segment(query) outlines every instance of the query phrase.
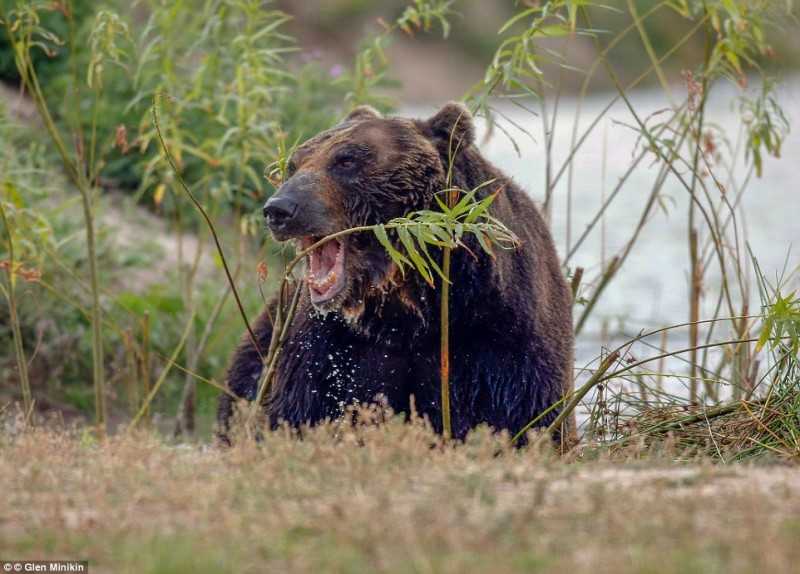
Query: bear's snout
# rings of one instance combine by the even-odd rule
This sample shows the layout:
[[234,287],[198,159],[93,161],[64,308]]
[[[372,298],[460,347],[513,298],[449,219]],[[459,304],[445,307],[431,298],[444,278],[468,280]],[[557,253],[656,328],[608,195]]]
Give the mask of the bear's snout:
[[286,197],[282,197],[278,195],[271,198],[267,201],[263,209],[263,214],[271,228],[282,228],[293,219],[297,212],[298,208],[298,203],[293,199]]
[[311,174],[305,173],[299,173],[287,180],[265,204],[263,208],[263,212],[267,225],[277,240],[281,241],[286,239],[312,236],[325,235],[333,231],[330,211],[320,194],[321,185],[318,179]]

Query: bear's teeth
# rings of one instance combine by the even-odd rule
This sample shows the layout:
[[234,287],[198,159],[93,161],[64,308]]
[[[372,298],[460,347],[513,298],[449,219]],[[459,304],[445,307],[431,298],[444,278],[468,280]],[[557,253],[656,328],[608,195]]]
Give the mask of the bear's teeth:
[[332,270],[332,271],[328,273],[326,277],[322,279],[318,279],[311,277],[308,278],[308,281],[315,290],[324,292],[330,288],[336,281],[337,277],[336,272]]
[[316,252],[316,250],[315,250],[310,253],[310,257],[309,266],[311,270],[315,269],[317,267],[318,263],[318,256]]

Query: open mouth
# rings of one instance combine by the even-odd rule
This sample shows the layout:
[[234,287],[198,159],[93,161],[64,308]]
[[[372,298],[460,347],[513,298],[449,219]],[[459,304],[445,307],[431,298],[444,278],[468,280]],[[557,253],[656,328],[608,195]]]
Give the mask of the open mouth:
[[[337,296],[345,288],[344,259],[344,244],[333,238],[311,251],[308,257],[307,278],[312,303],[316,305],[327,302]],[[301,239],[301,246],[303,250],[307,249],[322,238],[310,236]]]

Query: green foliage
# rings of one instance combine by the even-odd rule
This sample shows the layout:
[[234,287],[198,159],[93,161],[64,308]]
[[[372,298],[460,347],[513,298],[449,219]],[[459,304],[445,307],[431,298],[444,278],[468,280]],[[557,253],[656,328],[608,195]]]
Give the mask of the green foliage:
[[[387,111],[393,105],[384,88],[393,86],[386,46],[402,31],[409,36],[434,30],[458,43],[453,0],[413,0],[379,33],[366,38],[349,69],[325,69],[287,34],[288,15],[260,0],[155,0],[64,3],[0,0],[5,19],[0,36],[0,77],[19,80],[17,64],[39,84],[57,136],[48,148],[37,130],[0,125],[0,197],[15,255],[11,277],[18,281],[19,312],[25,348],[64,368],[57,375],[61,396],[82,408],[91,407],[89,325],[95,315],[89,301],[93,286],[85,279],[91,261],[74,186],[86,191],[86,211],[104,212],[105,189],[137,190],[136,198],[157,212],[176,235],[203,231],[157,144],[149,109],[160,95],[165,142],[174,155],[178,176],[189,184],[213,218],[224,220],[226,252],[238,254],[242,280],[250,280],[255,263],[279,265],[271,246],[255,255],[262,225],[257,208],[285,177],[287,160],[296,144],[333,123],[350,107],[366,102]],[[572,173],[573,158],[581,144],[576,125],[570,153],[560,170],[549,165],[556,113],[549,117],[544,90],[559,94],[562,87],[548,71],[580,75],[581,98],[601,69],[627,104],[627,90],[650,77],[686,68],[686,99],[669,97],[671,112],[641,119],[631,106],[630,126],[641,135],[636,152],[655,154],[658,170],[652,201],[665,205],[660,185],[669,177],[680,180],[703,207],[709,226],[727,215],[717,173],[739,159],[719,156],[742,148],[747,169],[761,176],[766,155],[779,156],[789,125],[774,96],[774,83],[762,67],[773,57],[773,28],[793,5],[778,2],[735,0],[628,1],[627,10],[585,0],[516,2],[517,12],[501,27],[486,74],[471,93],[471,106],[491,117],[495,96],[538,98],[548,165],[545,188],[549,195],[563,173]],[[241,325],[217,278],[205,275],[196,262],[205,256],[203,236],[196,253],[183,253],[174,270],[158,265],[163,253],[121,249],[115,241],[116,228],[96,221],[105,361],[113,367],[110,395],[123,396],[122,386],[146,380],[166,383],[155,409],[173,408],[181,389],[158,378],[170,356],[201,377],[218,377]],[[435,206],[362,231],[374,233],[402,273],[410,270],[446,290],[449,280],[445,263],[451,249],[515,248],[517,237],[490,214],[494,194],[484,194],[487,183],[473,191],[442,190]],[[784,380],[793,380],[798,344],[798,298],[791,289],[766,289],[759,351],[769,345]],[[743,145],[717,150],[715,144],[728,136],[703,120],[704,102],[720,81],[729,80],[743,87],[747,78],[759,84],[738,99],[744,130]],[[579,329],[649,218],[646,211],[625,250],[596,276],[575,284],[576,300],[586,302]],[[580,36],[594,45],[596,59],[588,70],[575,70],[566,65],[566,48]],[[709,231],[714,240],[698,269],[712,266],[715,246],[723,257],[738,240],[725,231],[726,223]],[[346,19],[371,7],[370,3],[324,8]],[[750,372],[749,365],[726,358],[716,372]],[[725,281],[719,296],[732,317],[738,314]],[[263,303],[251,288],[244,304],[251,313]],[[66,176],[53,163],[53,146],[65,156]],[[156,283],[136,279],[151,266],[161,274]],[[131,391],[134,412],[142,412],[142,388]],[[0,262],[9,260],[8,243],[1,244]],[[9,357],[2,355],[0,368],[11,374]],[[171,382],[185,379],[176,367],[169,373]],[[0,319],[2,337],[9,335],[5,313]],[[17,40],[17,54],[11,52],[8,35]],[[201,387],[201,397],[210,398],[213,388]],[[723,276],[734,263],[721,263]],[[602,210],[586,231],[602,219]]]
[[[69,23],[65,17],[65,4],[46,0],[0,0],[0,10],[7,14],[14,9],[25,10],[44,34],[53,36],[32,53],[32,59],[42,82],[48,84],[69,73],[68,52],[64,49],[61,41],[55,42],[51,40],[66,38],[69,33]],[[5,31],[0,34],[0,80],[18,82],[20,78],[15,62],[14,54]],[[92,0],[71,0],[68,5],[76,27],[80,28],[92,18],[96,9],[96,3]]]
[[710,22],[715,36],[708,68],[716,73],[724,75],[740,82],[744,82],[745,66],[758,67],[759,58],[768,55],[772,50],[769,40],[769,35],[781,13],[786,14],[792,10],[792,0],[788,0],[782,6],[772,0],[717,0],[709,1],[673,0],[666,4],[686,19],[707,18]]
[[499,86],[505,90],[520,91],[526,94],[535,94],[530,87],[530,82],[534,80],[537,85],[543,81],[543,72],[541,66],[543,61],[553,62],[555,57],[552,53],[543,53],[537,45],[537,41],[546,38],[562,37],[572,33],[587,34],[588,30],[576,30],[577,12],[578,7],[589,6],[589,2],[570,0],[557,0],[523,9],[505,23],[500,29],[498,33],[502,35],[510,31],[515,31],[501,42],[484,77],[483,86],[490,92]]
[[430,31],[434,23],[438,23],[441,28],[443,37],[448,38],[451,28],[449,21],[449,17],[453,15],[452,7],[456,0],[414,0],[412,5],[407,6],[397,22],[398,27],[408,34],[412,34],[414,29],[423,29],[426,33]]
[[[446,248],[452,249],[461,248],[469,249],[464,242],[466,236],[473,236],[484,251],[494,257],[492,245],[496,245],[504,249],[512,249],[518,246],[520,240],[502,223],[487,212],[498,193],[490,194],[480,199],[475,196],[492,181],[465,193],[455,188],[440,192],[446,196],[463,195],[451,208],[439,197],[435,197],[439,210],[423,210],[410,213],[406,216],[390,220],[387,224],[375,226],[373,230],[376,236],[400,271],[404,273],[406,267],[414,268],[429,284],[434,285],[434,272],[444,281],[449,282],[437,261],[438,250]],[[396,232],[399,242],[397,247],[389,238],[387,229]]]
[[[281,109],[276,105],[279,94],[288,90],[289,75],[282,57],[292,49],[289,40],[279,29],[288,20],[282,12],[261,9],[261,2],[207,2],[202,10],[192,10],[187,3],[165,5],[159,2],[151,3],[151,16],[139,39],[135,102],[140,112],[138,147],[147,154],[141,188],[153,194],[161,182],[171,182],[169,171],[161,161],[148,109],[156,93],[164,93],[169,104],[164,115],[165,137],[185,178],[191,183],[201,182],[211,205],[239,205],[247,210],[263,199],[264,189],[258,166],[274,157],[274,142],[280,132]],[[196,30],[198,34],[187,34],[186,30]],[[174,210],[175,203],[163,206]]]
[[[0,199],[8,217],[10,233],[15,247],[14,276],[23,278],[18,284],[19,318],[28,351],[40,362],[61,365],[45,375],[51,400],[63,401],[81,409],[93,405],[91,389],[85,386],[92,368],[87,335],[91,314],[86,305],[88,286],[85,278],[87,259],[84,233],[85,225],[75,202],[70,197],[70,184],[52,166],[52,157],[41,144],[41,134],[35,137],[21,126],[10,126],[3,122],[0,126]],[[140,337],[139,328],[146,315],[150,316],[149,352],[153,358],[169,354],[180,331],[180,320],[185,308],[180,282],[169,273],[162,278],[163,283],[149,288],[134,279],[164,255],[159,252],[149,255],[140,248],[133,259],[116,244],[112,230],[97,224],[97,249],[99,265],[103,270],[105,338],[109,352],[104,361],[115,367],[111,385],[124,383],[131,373],[118,352]],[[197,284],[197,299],[203,302],[202,312],[197,313],[196,328],[202,329],[209,318],[218,288],[215,281],[206,280]],[[215,345],[208,349],[195,367],[206,374],[219,373],[229,351],[228,345]],[[238,335],[238,323],[219,325],[218,336],[232,340]],[[5,339],[9,322],[3,305],[0,331]],[[5,242],[0,243],[0,262],[9,260]],[[35,375],[38,393],[44,393],[42,373]],[[142,289],[141,294],[123,291],[121,284]],[[4,356],[0,365],[6,375],[11,373]],[[138,368],[139,373],[155,364],[151,361]],[[167,400],[177,400],[173,392],[167,394]],[[248,301],[255,308],[256,294]],[[102,200],[95,207],[108,207]],[[139,352],[131,347],[131,356]],[[13,375],[2,380],[13,381]]]
[[387,97],[376,94],[376,89],[388,85],[387,76],[389,64],[385,51],[389,38],[390,29],[384,33],[368,38],[356,54],[352,70],[346,72],[333,84],[345,89],[345,100],[350,108],[365,104],[375,105],[379,110],[385,110],[391,108],[391,99]]
[[[143,5],[149,20],[143,26],[135,21],[137,15],[130,4],[112,1],[102,8],[79,2],[74,11],[52,12],[52,2],[25,2],[9,12],[9,19],[17,22],[15,33],[32,41],[19,47],[31,52],[35,69],[55,118],[69,127],[95,136],[98,148],[98,174],[104,183],[117,187],[136,188],[146,195],[154,194],[159,186],[158,156],[147,111],[156,91],[169,95],[174,105],[168,139],[182,165],[185,177],[192,183],[203,182],[217,201],[250,210],[266,193],[259,167],[275,159],[274,139],[286,129],[289,140],[308,137],[327,126],[339,115],[345,93],[360,91],[353,101],[370,101],[365,88],[352,88],[371,72],[365,59],[362,72],[341,74],[332,82],[329,73],[313,62],[288,64],[285,57],[296,50],[292,39],[282,31],[289,17],[254,0],[207,0],[200,3],[184,1],[165,3],[153,0],[139,3],[139,16]],[[50,73],[41,73],[39,53],[57,57],[62,63]],[[162,190],[158,199],[168,199],[162,209],[174,212],[175,204]]]
[[37,274],[41,268],[46,257],[46,253],[57,249],[56,234],[48,211],[42,208],[47,197],[57,189],[41,164],[42,158],[41,147],[34,143],[27,144],[16,137],[15,129],[5,120],[4,110],[0,107],[0,170],[0,199],[8,228],[3,227],[0,237],[4,237],[0,244],[0,262],[9,261],[9,251],[5,236],[10,236],[13,246],[15,265],[19,269],[26,269]]
[[102,80],[104,68],[108,63],[125,69],[124,61],[128,58],[128,54],[120,44],[130,44],[130,32],[127,23],[122,20],[118,14],[101,9],[97,14],[94,26],[89,37],[90,51],[86,82],[90,88],[102,88]]
[[754,98],[741,97],[739,101],[740,105],[740,112],[747,130],[747,153],[746,158],[752,161],[757,175],[761,177],[763,170],[763,158],[762,151],[779,159],[782,143],[789,131],[789,122],[780,106],[775,99],[774,94],[775,81],[766,78],[761,87],[760,93]]
[[784,296],[778,289],[774,295],[774,301],[767,306],[761,335],[759,339],[759,348],[769,342],[774,346],[788,348],[789,352],[796,355],[800,350],[800,300],[794,292]]
[[[154,134],[148,111],[155,94],[162,93],[171,104],[165,115],[165,132],[179,161],[182,176],[200,187],[202,199],[214,216],[228,213],[241,220],[234,227],[247,236],[261,228],[254,211],[272,188],[261,177],[262,166],[284,158],[288,141],[298,141],[330,125],[340,113],[342,100],[352,84],[340,79],[332,90],[329,73],[313,62],[291,66],[285,58],[295,50],[292,39],[282,31],[288,16],[255,0],[218,0],[166,3],[153,0],[143,8],[149,20],[141,26],[142,8],[114,2],[94,8],[80,18],[71,11],[50,12],[51,4],[36,2],[3,3],[2,33],[16,39],[15,65],[25,71],[27,83],[41,87],[43,113],[47,116],[48,129],[73,181],[90,195],[107,186],[135,187],[163,213],[175,218],[181,230],[192,226],[195,214],[175,191],[175,182],[153,140]],[[5,163],[2,200],[17,253],[14,277],[24,272],[37,281],[21,288],[19,313],[27,348],[37,347],[37,323],[44,316],[68,336],[72,350],[45,347],[38,356],[55,356],[62,352],[78,354],[58,376],[67,402],[82,394],[71,386],[88,380],[87,326],[94,315],[87,305],[86,254],[78,211],[66,192],[71,183],[51,175],[50,156],[17,152],[15,145],[1,146]],[[220,324],[197,345],[188,346],[184,363],[208,377],[218,375],[230,348],[224,340],[238,334],[239,326],[224,306],[215,282],[198,278],[197,269],[179,259],[179,268],[158,286],[120,289],[118,280],[153,265],[154,259],[141,251],[134,257],[115,248],[110,231],[96,221],[96,262],[104,271],[95,289],[102,293],[103,335],[107,345],[102,361],[115,366],[111,384],[154,379],[149,373],[163,356],[169,356],[183,332],[196,343],[208,322]],[[64,60],[53,75],[40,74],[40,53]],[[27,173],[23,162],[42,157],[42,174]],[[258,294],[247,297],[246,305],[255,310]],[[185,255],[199,261],[201,245],[197,254]],[[185,332],[182,321],[193,327]],[[175,399],[174,389],[165,394]]]
[[760,299],[762,304],[763,318],[761,330],[757,346],[758,350],[768,345],[772,352],[780,355],[787,354],[792,357],[795,363],[800,363],[800,297],[796,291],[792,291],[787,294],[784,284],[786,277],[775,286],[769,282],[763,273],[754,255],[750,253],[755,270]]

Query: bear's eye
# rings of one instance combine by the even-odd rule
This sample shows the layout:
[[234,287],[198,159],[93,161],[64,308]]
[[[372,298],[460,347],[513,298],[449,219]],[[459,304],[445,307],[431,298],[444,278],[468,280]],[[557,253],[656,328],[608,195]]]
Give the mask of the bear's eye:
[[294,161],[290,160],[287,165],[287,170],[286,172],[288,177],[290,177],[296,172],[297,168],[297,167]]
[[355,156],[351,155],[343,155],[335,159],[334,167],[344,170],[350,170],[354,168],[357,164],[357,160]]

